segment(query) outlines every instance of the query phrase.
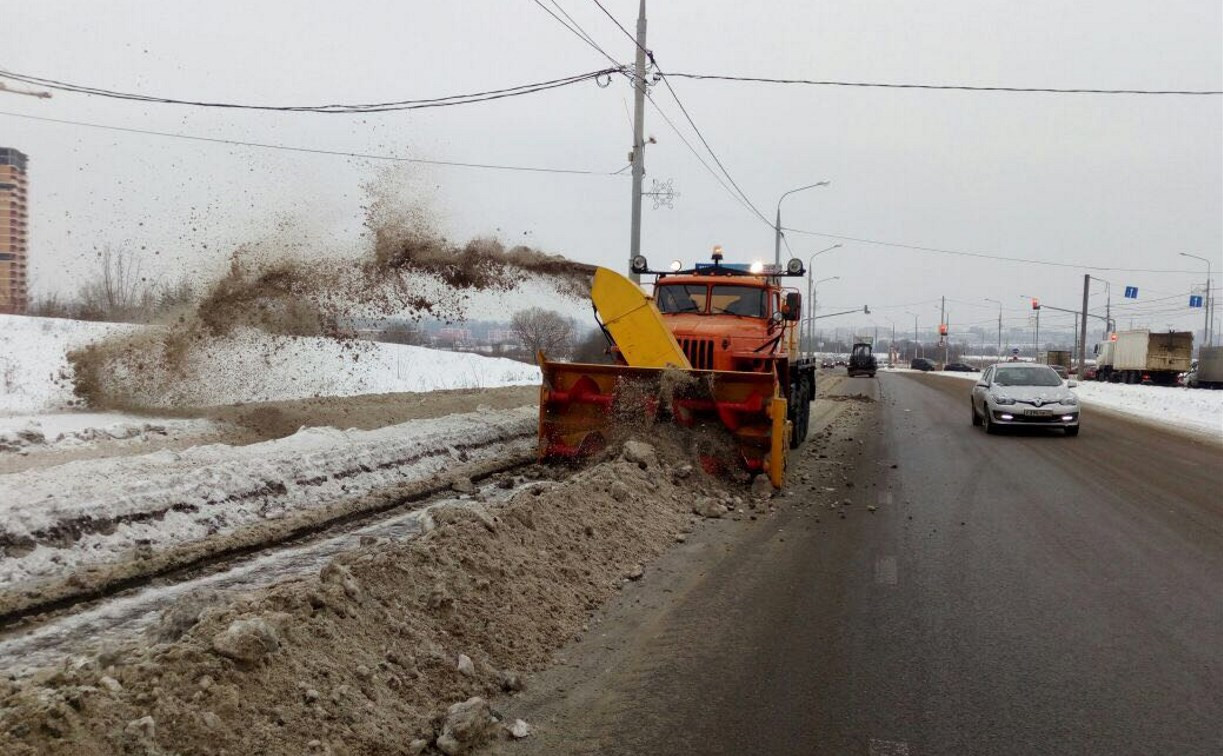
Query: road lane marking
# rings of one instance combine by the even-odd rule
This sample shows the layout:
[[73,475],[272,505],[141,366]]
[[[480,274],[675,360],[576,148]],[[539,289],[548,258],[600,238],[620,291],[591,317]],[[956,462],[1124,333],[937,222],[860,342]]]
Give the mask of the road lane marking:
[[869,756],[909,756],[910,751],[907,742],[901,741],[893,741],[871,738],[869,744]]
[[876,560],[875,569],[875,582],[881,585],[895,586],[898,582],[898,571],[896,557],[892,556],[885,556]]

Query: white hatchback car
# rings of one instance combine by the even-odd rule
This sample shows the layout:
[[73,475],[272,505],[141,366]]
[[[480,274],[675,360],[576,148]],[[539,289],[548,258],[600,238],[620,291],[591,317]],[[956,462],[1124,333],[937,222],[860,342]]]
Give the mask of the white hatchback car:
[[1074,381],[1064,382],[1053,369],[1045,365],[1029,364],[997,364],[986,369],[971,392],[972,423],[975,427],[984,424],[987,433],[994,433],[1003,426],[1036,426],[1064,428],[1066,436],[1078,436],[1080,421],[1079,399],[1069,390],[1077,385]]

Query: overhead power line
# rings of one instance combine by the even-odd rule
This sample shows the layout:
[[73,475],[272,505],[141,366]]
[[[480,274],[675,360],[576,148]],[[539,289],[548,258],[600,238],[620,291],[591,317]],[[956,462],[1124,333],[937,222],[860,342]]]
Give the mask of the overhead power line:
[[1223,96],[1223,90],[1204,90],[1170,89],[1166,90],[1034,87],[992,86],[952,84],[929,84],[801,79],[793,78],[777,78],[674,72],[665,75],[676,78],[788,85],[924,90],[1015,93],[1081,94],[1106,95],[1168,95],[1191,96]]
[[564,20],[549,8],[540,0],[532,0],[538,7],[553,18],[562,26],[600,54],[614,65],[623,68],[621,64],[594,41],[593,37],[584,30],[555,0],[551,0],[552,4],[568,21]]
[[602,78],[621,71],[621,67],[603,69],[550,80],[518,85],[506,88],[432,98],[412,99],[373,103],[280,106],[208,101],[154,96],[99,88],[1,70],[0,77],[57,90],[120,100],[212,108],[281,112],[298,112],[336,114],[373,113],[425,109],[465,105],[533,94]]
[[907,249],[915,251],[1011,262],[1015,262],[1083,270],[1147,273],[1161,273],[1194,274],[1198,271],[1182,269],[1167,269],[1133,268],[1094,265],[1081,263],[1060,262],[987,253],[932,247],[826,233],[803,229],[783,227],[783,231],[789,231],[795,233],[875,245]]
[[234,146],[354,158],[451,167],[537,173],[597,176],[620,176],[620,171],[615,172],[500,164],[496,164],[400,157],[398,156],[312,148],[270,143],[264,143],[141,129],[103,124],[76,121],[0,111],[0,115],[37,121],[143,135],[163,137]]

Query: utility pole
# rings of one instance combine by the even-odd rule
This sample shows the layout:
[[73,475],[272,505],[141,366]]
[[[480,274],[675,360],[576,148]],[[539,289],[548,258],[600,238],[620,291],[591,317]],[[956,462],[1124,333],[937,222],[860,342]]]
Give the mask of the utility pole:
[[1034,362],[1039,362],[1039,335],[1040,315],[1040,311],[1039,307],[1036,311],[1034,345]]
[[[634,115],[634,135],[632,175],[631,234],[629,262],[632,271],[631,261],[641,252],[642,189],[645,168],[644,113],[646,89],[646,0],[640,0],[636,34],[637,47],[635,61],[634,86],[635,92]],[[640,284],[640,274],[630,273],[631,280]]]
[[1081,381],[1085,373],[1088,306],[1091,276],[1085,273],[1084,277],[1081,321],[1079,324],[1079,361],[1078,376]]
[[947,353],[946,348],[946,335],[942,332],[946,330],[945,309],[945,296],[941,297],[940,312],[940,330],[939,339],[940,345],[944,346],[944,366],[946,363],[946,357]]

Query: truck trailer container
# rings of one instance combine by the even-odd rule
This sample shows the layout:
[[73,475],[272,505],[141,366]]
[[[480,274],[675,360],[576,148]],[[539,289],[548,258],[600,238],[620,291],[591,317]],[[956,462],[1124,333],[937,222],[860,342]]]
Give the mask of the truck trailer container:
[[1193,336],[1191,332],[1171,332],[1154,333],[1145,329],[1118,332],[1116,341],[1110,343],[1107,357],[1102,353],[1098,362],[1097,379],[1127,383],[1147,383],[1161,385],[1175,385],[1178,374],[1189,370],[1192,364]]

